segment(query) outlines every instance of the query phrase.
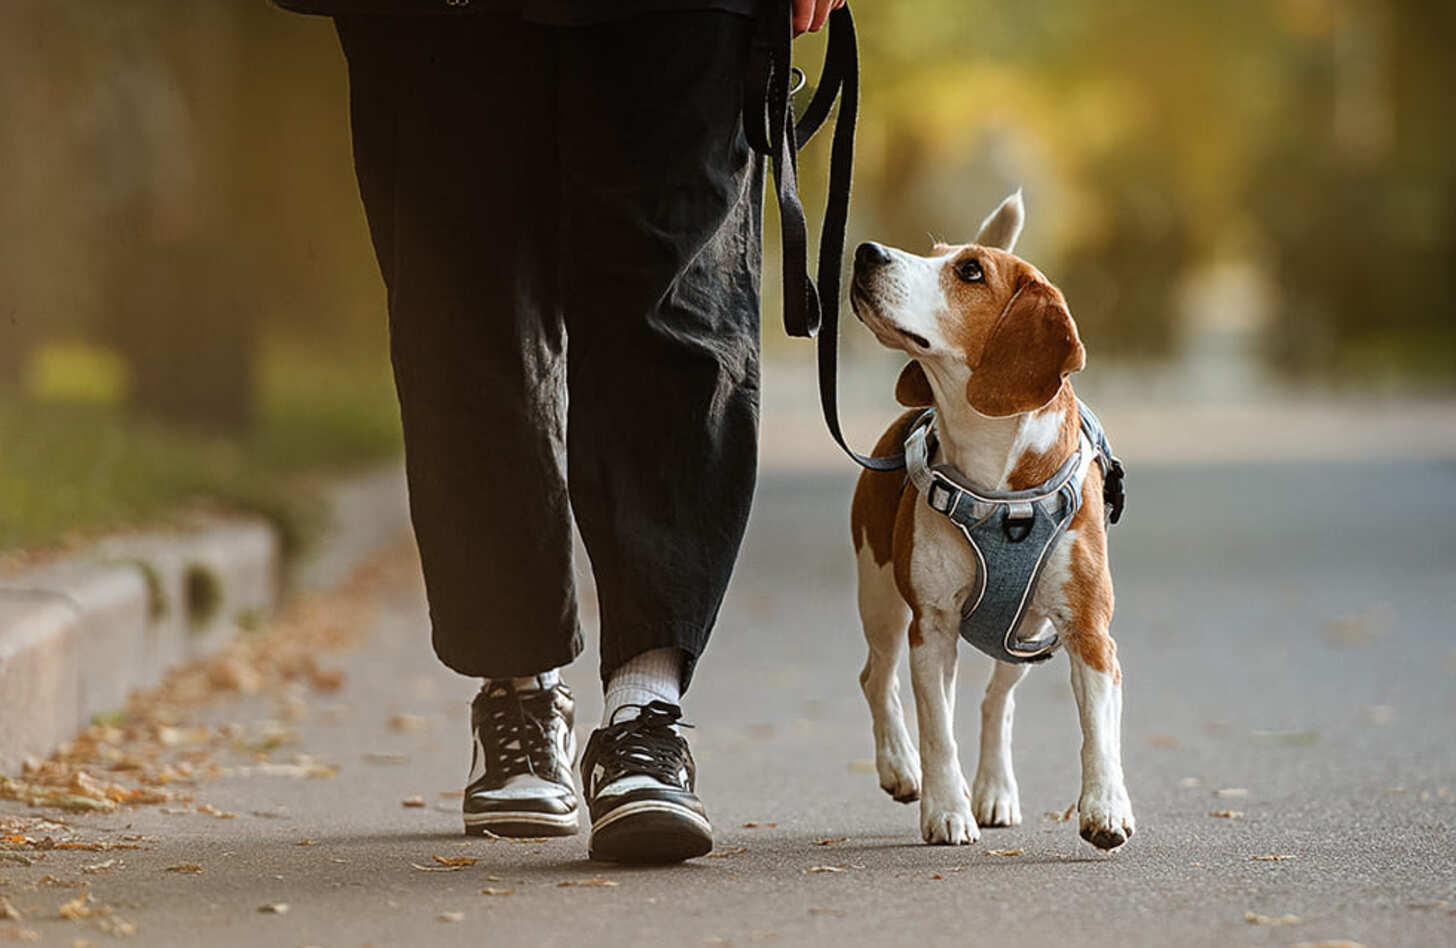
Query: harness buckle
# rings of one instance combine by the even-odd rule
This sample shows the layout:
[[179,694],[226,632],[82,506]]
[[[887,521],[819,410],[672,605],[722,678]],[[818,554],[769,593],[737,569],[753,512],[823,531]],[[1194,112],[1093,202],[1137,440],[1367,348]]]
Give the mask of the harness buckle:
[[952,490],[938,477],[931,482],[926,499],[929,506],[937,512],[948,516],[955,506],[957,493]]

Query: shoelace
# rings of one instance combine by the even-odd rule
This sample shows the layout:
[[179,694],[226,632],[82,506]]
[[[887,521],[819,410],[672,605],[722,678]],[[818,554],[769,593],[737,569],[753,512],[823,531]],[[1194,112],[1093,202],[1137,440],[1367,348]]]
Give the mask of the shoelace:
[[681,772],[685,765],[685,742],[672,729],[673,725],[680,727],[693,727],[680,721],[682,712],[680,708],[662,701],[654,701],[646,705],[627,705],[622,709],[635,708],[639,710],[638,717],[609,725],[602,733],[605,755],[610,762],[605,783],[625,774],[645,774],[673,786],[682,785]]
[[554,771],[550,733],[544,723],[555,713],[555,689],[543,689],[523,694],[515,689],[498,693],[483,693],[476,699],[478,708],[482,711],[482,730],[490,737],[481,741],[493,756],[502,776],[508,777],[526,773],[550,778]]

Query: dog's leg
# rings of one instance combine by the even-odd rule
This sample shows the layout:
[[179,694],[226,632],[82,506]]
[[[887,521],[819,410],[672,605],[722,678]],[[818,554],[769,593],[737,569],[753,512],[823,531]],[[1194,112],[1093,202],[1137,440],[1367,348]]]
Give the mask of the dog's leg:
[[917,711],[922,769],[921,830],[926,842],[938,844],[971,844],[979,838],[979,830],[971,811],[969,790],[960,766],[953,727],[957,662],[958,616],[952,613],[938,611],[916,616],[912,623],[910,664]]
[[860,676],[860,684],[872,714],[876,767],[880,786],[898,802],[911,803],[919,799],[920,761],[905,726],[897,673],[898,664],[905,649],[909,611],[895,584],[891,564],[876,564],[871,549],[867,546],[859,551],[859,610],[868,648],[867,660]]
[[995,662],[981,707],[980,755],[972,792],[972,810],[980,827],[1020,825],[1022,818],[1019,803],[1019,795],[1012,764],[1012,726],[1014,706],[1013,690],[1027,672],[1028,665]]
[[1094,638],[1105,642],[1105,647],[1088,649],[1086,638],[1067,642],[1071,668],[1071,684],[1077,703],[1083,736],[1082,755],[1082,787],[1078,804],[1080,836],[1104,850],[1120,847],[1135,831],[1135,821],[1125,785],[1120,750],[1120,731],[1122,704],[1121,676],[1110,637],[1103,631]]

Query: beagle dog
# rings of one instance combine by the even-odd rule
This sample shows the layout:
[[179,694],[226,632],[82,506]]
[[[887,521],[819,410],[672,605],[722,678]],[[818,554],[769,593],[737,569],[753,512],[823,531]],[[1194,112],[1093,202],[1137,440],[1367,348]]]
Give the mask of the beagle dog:
[[[1120,760],[1121,674],[1110,629],[1114,599],[1106,549],[1105,472],[1088,443],[1069,375],[1085,367],[1085,351],[1062,294],[1040,271],[1011,253],[1024,223],[1024,206],[1018,191],[986,219],[972,245],[937,245],[927,257],[867,242],[856,249],[850,297],[854,313],[884,346],[904,351],[911,359],[896,381],[896,399],[911,409],[890,426],[875,447],[879,456],[898,452],[933,406],[932,465],[959,475],[958,483],[999,496],[1020,497],[1076,466],[1080,490],[1070,493],[1058,540],[1048,545],[1007,641],[1044,641],[1065,649],[1083,736],[1079,826],[1080,836],[1105,851],[1123,845],[1136,829]],[[996,661],[981,707],[980,755],[974,780],[968,785],[960,765],[953,727],[958,641],[973,590],[998,582],[994,567],[977,580],[985,563],[964,529],[931,503],[904,473],[866,471],[859,477],[850,519],[858,564],[858,603],[869,652],[860,680],[872,717],[880,786],[898,802],[920,801],[920,833],[929,844],[972,844],[982,826],[1016,826],[1022,818],[1011,754],[1013,691],[1028,669],[1024,661]],[[896,669],[907,645],[919,731],[918,752],[905,727]]]

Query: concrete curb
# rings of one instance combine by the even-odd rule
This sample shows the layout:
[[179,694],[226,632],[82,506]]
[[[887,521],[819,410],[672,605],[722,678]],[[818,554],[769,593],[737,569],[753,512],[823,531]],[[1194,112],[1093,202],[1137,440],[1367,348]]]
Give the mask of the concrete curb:
[[[276,611],[283,586],[280,538],[276,527],[259,517],[201,519],[187,529],[110,537],[61,561],[0,577],[0,772],[14,773],[27,755],[43,756],[84,727],[95,714],[122,708],[130,691],[157,683],[170,666],[209,654]],[[343,581],[366,558],[401,539],[410,527],[401,469],[392,466],[334,482],[322,491],[329,519],[324,538],[298,567],[298,587],[322,590]]]

